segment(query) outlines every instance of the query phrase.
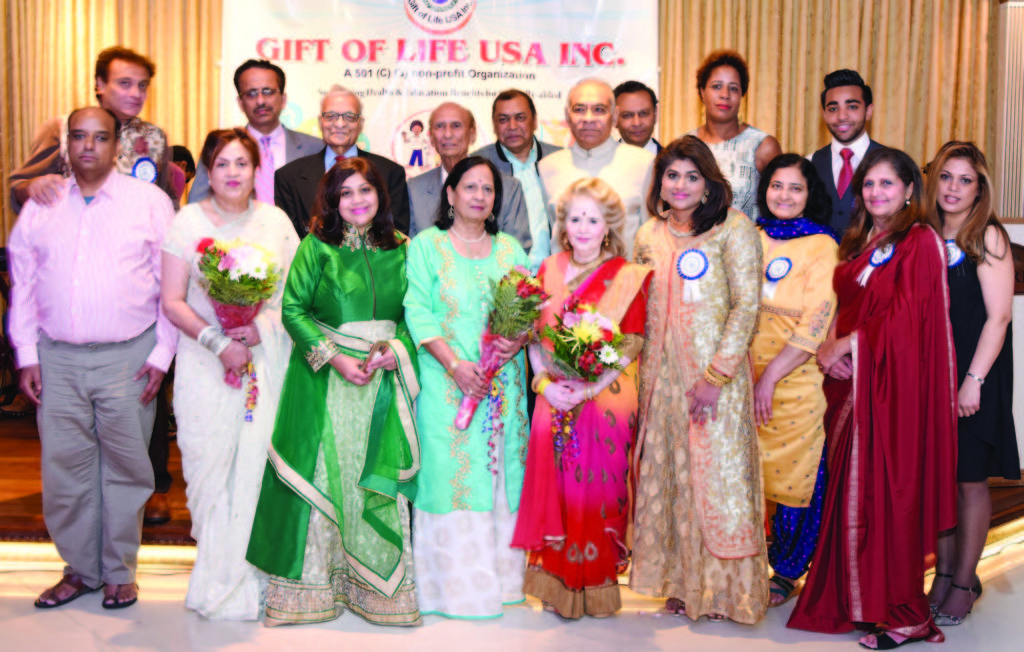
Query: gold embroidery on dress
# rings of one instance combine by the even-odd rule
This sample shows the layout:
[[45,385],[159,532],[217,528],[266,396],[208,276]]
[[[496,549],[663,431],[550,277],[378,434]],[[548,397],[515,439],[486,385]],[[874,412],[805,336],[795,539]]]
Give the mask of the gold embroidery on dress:
[[809,325],[809,334],[815,338],[819,338],[824,334],[827,329],[830,317],[832,313],[831,302],[826,299],[819,307],[811,319]]
[[306,360],[314,371],[318,371],[334,357],[341,353],[341,349],[334,343],[326,338],[321,338],[305,355]]
[[358,251],[361,247],[365,246],[368,251],[376,251],[380,248],[371,243],[368,236],[359,234],[356,228],[348,225],[345,230],[345,234],[340,245],[352,251]]

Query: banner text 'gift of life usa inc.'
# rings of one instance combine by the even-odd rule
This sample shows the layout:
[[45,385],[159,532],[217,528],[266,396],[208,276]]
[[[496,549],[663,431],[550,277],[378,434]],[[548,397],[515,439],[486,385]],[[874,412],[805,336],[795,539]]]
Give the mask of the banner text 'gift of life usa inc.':
[[285,69],[287,104],[281,120],[288,127],[319,136],[317,118],[322,94],[338,83],[361,97],[365,122],[358,146],[405,164],[410,177],[439,163],[430,146],[426,127],[430,111],[444,101],[458,102],[472,111],[477,121],[477,139],[471,149],[493,141],[490,116],[494,96],[508,88],[518,88],[532,95],[538,111],[538,137],[565,146],[571,139],[563,119],[568,88],[581,79],[596,76],[613,85],[632,78],[658,89],[658,9],[656,0],[335,0],[223,0],[221,124],[226,127],[246,123],[237,103],[233,82],[234,69],[248,58],[266,58]]

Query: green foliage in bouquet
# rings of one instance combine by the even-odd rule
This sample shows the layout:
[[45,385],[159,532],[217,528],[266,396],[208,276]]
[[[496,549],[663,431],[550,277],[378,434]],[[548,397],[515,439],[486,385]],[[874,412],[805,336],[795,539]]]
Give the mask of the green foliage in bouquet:
[[207,238],[201,241],[197,249],[202,255],[198,263],[198,267],[203,276],[201,283],[211,299],[225,305],[250,306],[269,299],[275,293],[280,277],[277,267],[271,261],[270,253],[258,245],[234,242],[226,243]]
[[549,297],[543,291],[538,281],[523,268],[517,267],[511,271],[498,281],[491,281],[493,305],[488,321],[488,328],[492,334],[508,339],[513,339],[532,328],[540,314],[540,305]]

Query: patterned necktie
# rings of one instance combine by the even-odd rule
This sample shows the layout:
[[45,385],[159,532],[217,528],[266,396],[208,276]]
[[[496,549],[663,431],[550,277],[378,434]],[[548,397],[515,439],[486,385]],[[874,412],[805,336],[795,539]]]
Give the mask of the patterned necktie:
[[271,136],[262,136],[259,140],[261,161],[256,174],[256,195],[258,200],[274,206],[274,180],[275,166],[273,153],[270,146],[271,140]]
[[840,151],[840,155],[843,160],[842,167],[839,176],[837,187],[838,196],[843,198],[852,180],[853,174],[853,168],[851,164],[851,160],[854,154],[853,150],[849,148],[844,148]]

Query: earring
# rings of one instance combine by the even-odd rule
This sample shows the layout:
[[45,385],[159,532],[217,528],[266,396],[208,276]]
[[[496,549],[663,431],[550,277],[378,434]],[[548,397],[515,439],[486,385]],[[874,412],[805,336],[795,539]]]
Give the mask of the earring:
[[494,214],[492,212],[486,219],[486,221],[496,222],[496,218]]
[[911,202],[910,198],[907,198],[905,201],[905,206],[907,207],[909,206]]
[[701,204],[706,204],[710,196],[710,191],[706,189],[703,195],[701,200]]
[[448,218],[453,222],[454,222],[454,207],[450,206],[447,213]]
[[603,247],[607,248],[608,247],[610,246],[610,232],[606,232],[606,233],[603,240]]

